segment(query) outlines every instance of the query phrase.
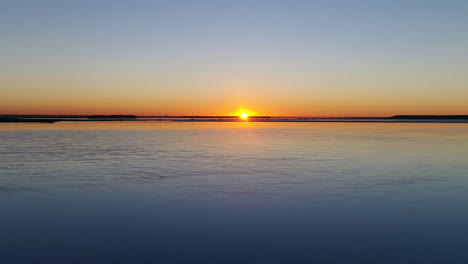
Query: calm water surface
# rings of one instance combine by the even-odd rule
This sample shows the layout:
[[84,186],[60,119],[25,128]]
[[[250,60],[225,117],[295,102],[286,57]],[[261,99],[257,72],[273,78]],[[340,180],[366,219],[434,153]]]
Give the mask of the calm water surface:
[[0,124],[0,263],[467,263],[468,256],[468,124],[295,123],[89,123],[26,124]]

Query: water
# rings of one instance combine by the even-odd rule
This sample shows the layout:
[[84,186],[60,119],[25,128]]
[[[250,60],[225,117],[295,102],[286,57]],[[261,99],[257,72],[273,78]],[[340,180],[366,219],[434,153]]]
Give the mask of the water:
[[468,261],[466,246],[468,242],[468,124],[298,123],[111,123],[0,124],[0,257],[3,263],[463,263]]

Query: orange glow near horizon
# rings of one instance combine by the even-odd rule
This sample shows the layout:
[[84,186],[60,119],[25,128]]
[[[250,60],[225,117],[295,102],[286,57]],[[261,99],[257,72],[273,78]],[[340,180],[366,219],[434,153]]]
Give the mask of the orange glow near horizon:
[[240,118],[244,120],[248,120],[249,114],[244,112],[240,114]]
[[155,116],[163,115],[174,116],[182,115],[209,116],[222,116],[227,115],[240,117],[243,112],[250,117],[255,116],[296,116],[331,117],[351,117],[356,116],[379,117],[389,116],[401,114],[412,114],[416,115],[433,114],[465,114],[467,110],[455,103],[451,106],[440,105],[429,109],[423,107],[422,103],[417,102],[413,102],[397,107],[392,106],[382,101],[362,103],[362,104],[343,102],[318,102],[311,106],[298,103],[286,102],[283,104],[273,104],[269,105],[259,102],[255,112],[242,108],[236,111],[225,110],[231,108],[226,102],[226,106],[212,105],[206,104],[205,106],[191,102],[183,103],[175,103],[172,105],[160,105],[149,102],[125,101],[121,100],[109,101],[104,101],[100,104],[77,99],[75,103],[66,98],[61,102],[46,100],[37,103],[33,102],[26,102],[18,100],[5,100],[0,100],[0,115],[4,114],[69,115],[122,115]]
[[364,98],[348,97],[328,97],[317,95],[308,100],[302,99],[266,95],[261,98],[254,96],[250,98],[238,98],[230,94],[226,96],[216,95],[199,98],[192,97],[186,98],[176,96],[170,97],[160,97],[146,94],[142,95],[136,94],[127,96],[118,93],[106,95],[89,93],[90,97],[86,97],[74,92],[67,96],[65,92],[59,92],[51,94],[44,91],[40,96],[32,96],[19,92],[7,91],[0,99],[0,115],[5,114],[69,115],[126,115],[149,116],[167,115],[222,116],[228,115],[239,117],[243,112],[250,116],[302,116],[325,117],[351,117],[356,116],[381,117],[402,114],[412,114],[417,115],[430,114],[464,114],[468,111],[463,95],[455,99],[445,98],[433,104],[431,98],[407,98],[396,103],[386,97],[380,98],[368,97]]

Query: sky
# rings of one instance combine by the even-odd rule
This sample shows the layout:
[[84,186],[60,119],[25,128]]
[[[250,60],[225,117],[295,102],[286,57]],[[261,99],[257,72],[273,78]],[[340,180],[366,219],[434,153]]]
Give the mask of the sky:
[[226,115],[238,113],[241,109],[257,115],[290,116],[385,116],[397,114],[468,114],[468,1],[368,0],[284,1],[272,0],[169,0],[165,1],[73,0],[42,1],[2,0],[0,6],[0,114],[125,114],[148,115]]

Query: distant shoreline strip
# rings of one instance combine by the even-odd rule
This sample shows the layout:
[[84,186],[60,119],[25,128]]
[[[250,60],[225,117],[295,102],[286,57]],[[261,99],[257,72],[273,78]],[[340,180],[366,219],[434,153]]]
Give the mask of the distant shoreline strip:
[[60,116],[44,115],[0,115],[0,123],[44,123],[67,122],[91,122],[102,121],[106,122],[111,121],[141,121],[193,122],[338,122],[371,123],[468,123],[468,115],[397,115],[389,117],[328,117],[324,118],[316,117],[283,117],[261,116],[252,116],[247,120],[242,120],[235,116],[145,116],[123,115],[104,115],[82,116],[72,116],[64,115]]

